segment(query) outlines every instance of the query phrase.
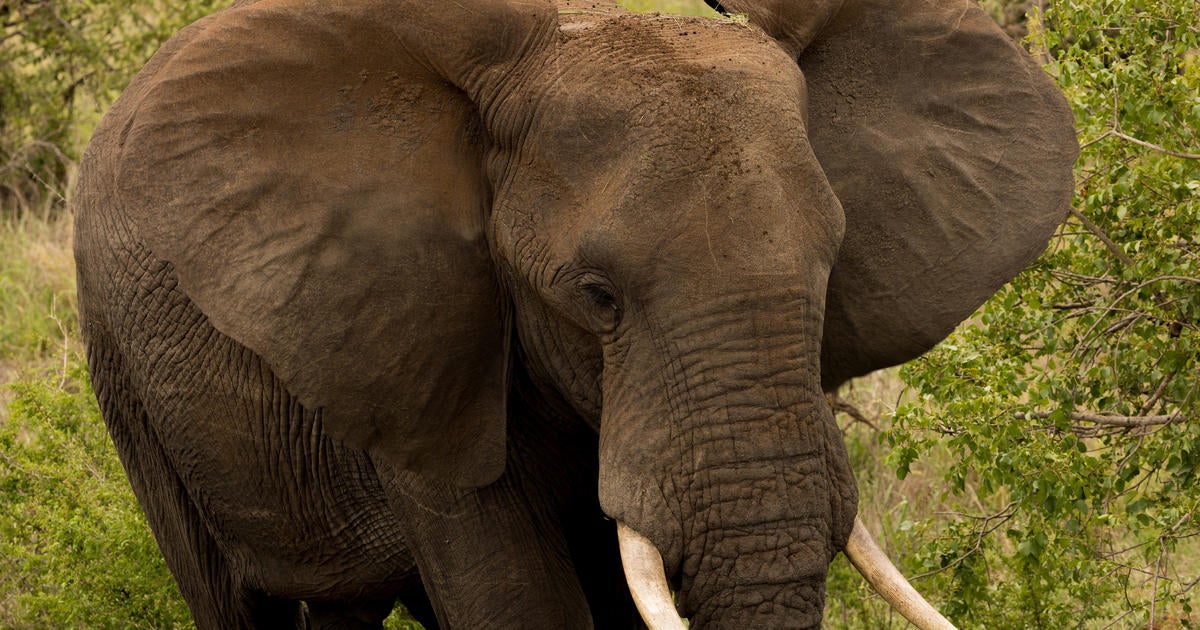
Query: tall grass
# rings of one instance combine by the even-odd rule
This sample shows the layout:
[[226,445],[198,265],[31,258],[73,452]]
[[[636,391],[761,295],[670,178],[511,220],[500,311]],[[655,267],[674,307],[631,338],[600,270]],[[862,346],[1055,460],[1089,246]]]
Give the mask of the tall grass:
[[71,252],[71,217],[62,215],[46,218],[12,212],[0,213],[0,300],[0,379],[16,370],[17,366],[28,362],[44,360],[60,353],[63,346],[73,344],[75,324],[74,268]]

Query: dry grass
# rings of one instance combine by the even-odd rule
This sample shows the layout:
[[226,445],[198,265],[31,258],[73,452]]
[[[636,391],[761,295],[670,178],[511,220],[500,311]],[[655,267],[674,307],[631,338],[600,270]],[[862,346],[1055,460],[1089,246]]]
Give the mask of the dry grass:
[[75,312],[75,274],[71,240],[71,218],[64,214],[45,220],[27,215],[16,217],[9,215],[0,221],[0,258],[4,263],[0,270],[0,383],[7,382],[20,367],[38,364],[59,355],[64,344],[72,344],[76,325]]

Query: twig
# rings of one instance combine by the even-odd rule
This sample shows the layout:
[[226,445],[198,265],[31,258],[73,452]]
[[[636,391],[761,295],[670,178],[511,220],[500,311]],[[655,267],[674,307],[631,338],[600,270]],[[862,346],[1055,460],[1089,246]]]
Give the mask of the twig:
[[1068,281],[1073,280],[1077,281],[1082,284],[1072,286],[1081,286],[1093,284],[1116,284],[1121,281],[1115,278],[1092,276],[1082,274],[1074,273],[1059,269],[1050,269],[1049,273],[1058,280],[1067,284],[1074,284]]
[[1168,149],[1159,145],[1144,141],[1115,129],[1108,131],[1111,135],[1140,146],[1174,157],[1185,159],[1200,160],[1200,154],[1179,152]]
[[1115,625],[1126,617],[1134,612],[1136,610],[1133,608],[1127,608],[1125,611],[1114,619],[1100,630],[1107,630]]
[[[1016,501],[1010,503],[995,514],[980,516],[957,514],[961,516],[965,516],[982,521],[974,544],[970,549],[942,567],[908,578],[911,582],[949,569],[959,564],[972,555],[982,549],[982,542],[984,538],[1016,515]],[[999,521],[994,526],[988,527],[994,519]]]
[[1086,302],[1080,302],[1065,304],[1056,304],[1050,305],[1050,308],[1054,310],[1068,310],[1089,309],[1095,306],[1095,301],[1088,301]]
[[[1102,312],[1112,313],[1118,311],[1117,304],[1144,288],[1163,281],[1176,281],[1200,284],[1200,278],[1194,278],[1186,276],[1168,275],[1162,275],[1139,283],[1115,298]],[[1097,329],[1104,320],[1100,318],[1081,336],[1084,341],[1071,352],[1072,359],[1084,356],[1091,345],[1090,341]]]
[[1148,414],[1158,402],[1161,398],[1169,384],[1180,370],[1178,369],[1166,375],[1161,379],[1159,384],[1146,402],[1139,411],[1141,415]]
[[1133,314],[1125,316],[1112,324],[1103,331],[1102,335],[1107,336],[1111,335],[1132,325],[1146,316],[1139,312],[1134,312]]
[[1113,131],[1110,129],[1093,139],[1083,143],[1080,146],[1080,150],[1085,149],[1105,139],[1114,135]]
[[1082,225],[1086,228],[1102,242],[1108,250],[1122,262],[1128,266],[1132,266],[1134,262],[1107,234],[1103,229],[1089,219],[1081,211],[1071,206],[1069,209],[1070,214],[1080,221]]
[[854,421],[865,425],[877,432],[881,431],[877,425],[869,419],[855,406],[843,400],[839,397],[835,397],[831,402],[832,410],[836,413],[844,413],[849,416]]
[[[1107,426],[1125,428],[1133,428],[1166,425],[1180,420],[1188,421],[1180,412],[1163,415],[1151,415],[1135,416],[1113,415],[1083,412],[1071,412],[1066,416],[1071,420],[1078,422],[1087,422]],[[1019,419],[1047,419],[1053,416],[1053,412],[1018,412],[1015,416]]]
[[1148,630],[1154,630],[1157,599],[1157,589],[1160,576],[1162,569],[1163,557],[1167,554],[1164,541],[1159,539],[1160,552],[1156,560],[1155,565],[1151,592],[1150,613],[1149,617]]
[[61,335],[62,361],[60,375],[59,385],[59,390],[64,389],[69,378],[68,374],[70,354],[70,335],[65,325],[60,317],[56,314],[57,300],[57,296],[52,296],[50,319],[56,323]]

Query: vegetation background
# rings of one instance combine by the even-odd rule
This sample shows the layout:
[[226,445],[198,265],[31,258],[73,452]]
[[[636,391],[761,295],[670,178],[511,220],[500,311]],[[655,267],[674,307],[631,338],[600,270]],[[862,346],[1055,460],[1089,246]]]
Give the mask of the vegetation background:
[[[1195,628],[1200,626],[1200,331],[1200,7],[1195,0],[983,0],[983,6],[1046,65],[1073,103],[1082,150],[1072,213],[1041,258],[928,356],[896,371],[857,380],[833,399],[860,480],[862,516],[907,576],[961,628]],[[100,115],[165,37],[226,0],[0,0],[0,628],[190,628],[188,614],[150,536],[97,413],[84,369],[74,310],[70,199],[76,159]],[[907,625],[874,596],[841,557],[829,575],[828,627],[897,628]],[[629,1],[630,8],[711,16],[699,0]],[[414,627],[399,611],[388,621],[391,628]]]

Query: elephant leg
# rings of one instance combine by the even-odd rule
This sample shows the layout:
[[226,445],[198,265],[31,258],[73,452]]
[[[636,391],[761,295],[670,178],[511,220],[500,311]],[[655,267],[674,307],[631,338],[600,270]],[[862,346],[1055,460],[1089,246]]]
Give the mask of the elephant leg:
[[[427,484],[404,473],[394,474],[386,484],[399,512],[406,515],[406,534],[421,565],[422,576],[444,627],[548,627],[637,629],[644,627],[630,597],[621,566],[614,523],[603,515],[596,494],[598,437],[596,431],[563,403],[548,400],[519,365],[514,369],[509,418],[509,455],[505,474],[497,483],[473,493],[430,492]],[[429,628],[433,627],[410,605],[410,611]]]
[[103,416],[128,477],[157,542],[189,608],[196,626],[201,629],[256,628],[296,628],[302,625],[301,609],[298,602],[270,598],[238,586],[224,557],[149,425],[149,418],[140,401],[135,398],[118,354],[93,331],[88,353],[92,381]]
[[595,628],[631,630],[644,627],[629,592],[620,559],[615,522],[603,515],[595,489],[598,484],[598,435],[595,429],[551,394],[539,390],[524,370],[519,367],[514,375],[513,407],[524,411],[520,415],[526,422],[512,426],[512,440],[522,452],[517,456],[524,464],[525,476],[531,481],[526,485],[535,487],[540,503],[552,506],[551,513],[564,533],[573,564],[589,604]]
[[[421,576],[441,627],[455,628],[512,627],[531,628],[590,628],[593,620],[567,537],[566,514],[573,506],[578,464],[568,464],[576,449],[561,442],[562,433],[543,416],[510,399],[508,459],[505,472],[497,482],[476,490],[460,490],[376,463],[393,508],[402,515],[404,533],[420,569]],[[594,481],[589,491],[594,498]]]
[[396,511],[404,515],[404,532],[419,566],[421,576],[441,627],[452,628],[516,627],[527,628],[591,628],[590,612],[559,526],[541,517],[540,510],[525,497],[518,474],[508,471],[495,484],[473,491],[428,487],[432,484],[405,472],[389,471],[380,465],[380,472]]

